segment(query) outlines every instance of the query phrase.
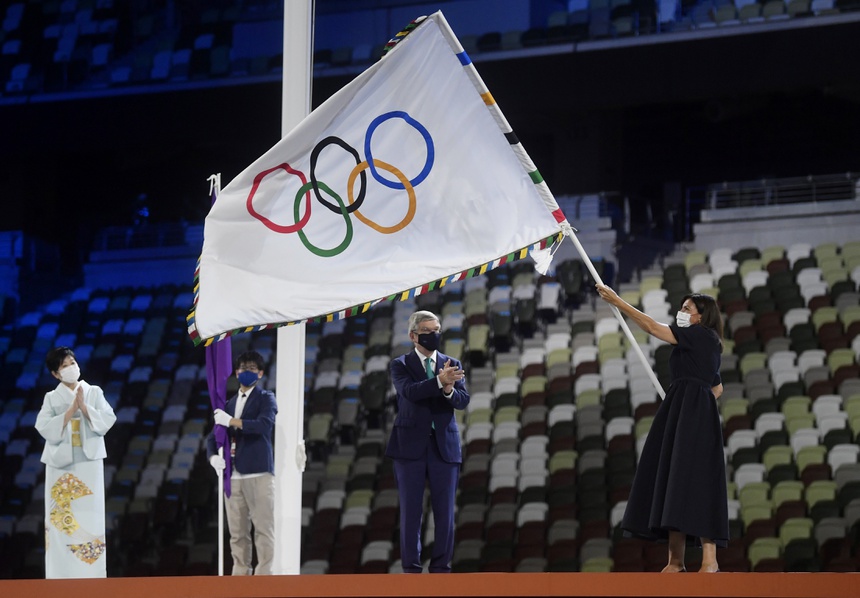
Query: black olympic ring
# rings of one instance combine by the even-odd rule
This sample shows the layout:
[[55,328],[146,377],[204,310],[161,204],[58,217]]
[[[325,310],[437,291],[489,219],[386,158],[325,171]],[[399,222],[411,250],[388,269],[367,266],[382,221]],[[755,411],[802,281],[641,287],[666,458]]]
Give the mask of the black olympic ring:
[[[322,150],[327,146],[331,144],[336,144],[351,154],[354,158],[357,165],[363,163],[357,151],[340,138],[333,136],[329,136],[316,144],[312,151],[310,158],[310,180],[313,191],[318,201],[324,206],[339,216],[342,212],[342,207],[323,198],[319,188],[319,183],[316,177],[315,172],[317,160]],[[360,208],[365,198],[367,177],[365,170],[359,174],[361,183],[359,192],[354,202],[346,207],[347,213],[351,213]]]

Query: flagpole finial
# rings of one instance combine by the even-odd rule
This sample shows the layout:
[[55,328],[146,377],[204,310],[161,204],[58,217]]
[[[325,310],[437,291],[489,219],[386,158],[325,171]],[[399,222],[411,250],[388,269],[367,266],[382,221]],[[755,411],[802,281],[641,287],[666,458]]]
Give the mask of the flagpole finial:
[[220,194],[221,184],[221,173],[217,173],[209,176],[206,180],[210,183],[209,191],[210,197],[215,191],[216,197],[219,192]]

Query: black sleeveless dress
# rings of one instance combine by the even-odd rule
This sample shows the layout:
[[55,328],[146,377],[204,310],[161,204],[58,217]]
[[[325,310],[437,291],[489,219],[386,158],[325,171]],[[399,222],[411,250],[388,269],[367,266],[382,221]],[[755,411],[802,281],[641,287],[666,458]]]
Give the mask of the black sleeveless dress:
[[640,457],[622,524],[625,535],[653,540],[667,540],[669,530],[686,533],[688,545],[699,546],[701,537],[712,539],[718,547],[726,547],[729,538],[726,476],[722,431],[718,405],[710,388],[721,383],[719,372],[721,359],[720,342],[715,332],[698,324],[682,329],[673,324],[669,327],[678,341],[670,356],[671,384],[655,416]]

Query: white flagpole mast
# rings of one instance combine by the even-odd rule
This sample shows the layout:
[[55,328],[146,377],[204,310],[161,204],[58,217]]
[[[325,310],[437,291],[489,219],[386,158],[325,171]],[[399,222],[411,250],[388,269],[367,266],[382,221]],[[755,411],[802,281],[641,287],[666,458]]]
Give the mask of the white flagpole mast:
[[[218,476],[218,561],[218,576],[224,576],[224,488],[223,484],[224,476],[224,469],[219,469],[217,474]],[[219,447],[218,451],[218,455],[223,458],[223,447]]]
[[[224,477],[224,470],[220,468],[217,472],[218,480],[217,490],[218,498],[218,575],[223,577],[224,573],[224,487],[223,483]],[[221,188],[221,173],[216,173],[207,178],[210,185],[209,194],[211,198],[214,193],[216,200],[220,194]],[[218,454],[223,460],[223,447],[218,447]]]
[[[278,407],[275,429],[275,535],[274,574],[300,574],[301,541],[302,475],[305,463],[303,426],[304,396],[305,324],[277,328],[277,379],[276,396]],[[283,137],[309,114],[311,102],[314,0],[284,0],[284,24],[282,90],[282,123],[281,132]]]

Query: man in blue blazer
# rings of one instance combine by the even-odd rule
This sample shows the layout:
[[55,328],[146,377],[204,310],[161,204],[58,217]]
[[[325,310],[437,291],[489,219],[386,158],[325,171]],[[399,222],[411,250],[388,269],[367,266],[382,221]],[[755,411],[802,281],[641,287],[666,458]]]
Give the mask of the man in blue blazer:
[[464,409],[470,400],[461,363],[439,352],[441,324],[436,315],[428,311],[417,311],[409,319],[409,337],[416,349],[391,361],[390,372],[397,395],[397,414],[385,454],[392,459],[399,492],[400,514],[400,546],[403,571],[407,573],[422,572],[421,553],[421,532],[425,483],[429,483],[431,503],[435,522],[435,535],[429,569],[430,573],[447,573],[451,571],[454,543],[455,496],[462,458],[459,432],[453,409]]
[[[236,373],[240,386],[238,394],[226,403],[224,410],[216,409],[214,415],[216,425],[227,427],[230,443],[232,470],[230,480],[231,492],[226,501],[227,520],[231,538],[230,543],[233,562],[232,575],[271,575],[273,571],[274,549],[274,499],[275,495],[274,476],[273,437],[277,404],[273,393],[258,387],[257,383],[262,378],[265,364],[263,357],[257,351],[248,351],[238,356]],[[217,470],[223,470],[227,463],[218,453],[213,431],[207,438],[207,452],[212,466]],[[252,569],[253,544],[257,547],[257,567]],[[254,540],[252,545],[251,532],[253,524]]]

